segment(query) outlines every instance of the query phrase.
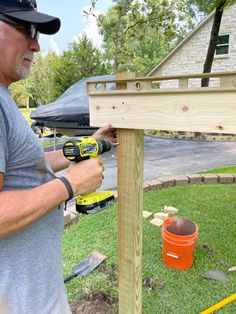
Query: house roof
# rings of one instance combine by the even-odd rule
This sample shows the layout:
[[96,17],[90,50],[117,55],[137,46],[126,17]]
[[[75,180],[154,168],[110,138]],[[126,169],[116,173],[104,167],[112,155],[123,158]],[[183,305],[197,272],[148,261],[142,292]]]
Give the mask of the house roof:
[[209,20],[213,18],[215,11],[214,9],[206,18],[205,18],[191,31],[190,32],[170,53],[159,63],[147,74],[147,77],[152,76],[154,72],[170,59],[188,40],[204,26]]

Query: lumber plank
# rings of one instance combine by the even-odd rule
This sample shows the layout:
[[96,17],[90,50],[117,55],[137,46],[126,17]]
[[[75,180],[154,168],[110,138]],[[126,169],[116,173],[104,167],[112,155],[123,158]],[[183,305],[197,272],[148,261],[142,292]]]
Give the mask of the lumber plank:
[[151,93],[131,94],[120,91],[120,93],[108,93],[105,95],[90,95],[90,124],[97,127],[109,123],[118,128],[141,129],[152,129],[161,130],[184,131],[207,132],[226,133],[236,133],[236,91],[217,91],[205,93],[205,91],[193,92],[182,92],[180,88],[177,92]]
[[[118,75],[116,80],[102,81],[92,81],[87,83],[87,91],[89,95],[90,125],[98,127],[111,123],[113,127],[117,128],[119,146],[118,147],[118,208],[119,240],[119,314],[142,314],[142,243],[143,233],[142,229],[143,197],[143,153],[144,129],[205,132],[228,133],[236,133],[236,72],[231,73],[199,74],[166,77],[134,78],[134,74]],[[216,88],[188,88],[190,78],[210,77],[219,78],[220,86]],[[158,88],[159,82],[174,78],[179,81],[179,88],[173,89],[164,89]],[[107,83],[113,82],[116,90],[111,91],[107,90]],[[97,89],[97,83],[102,83],[102,91]]]
[[142,244],[143,232],[142,228],[143,218],[143,166],[144,134],[143,130],[132,130],[118,129],[118,168],[118,207],[119,241],[119,314],[142,314]]

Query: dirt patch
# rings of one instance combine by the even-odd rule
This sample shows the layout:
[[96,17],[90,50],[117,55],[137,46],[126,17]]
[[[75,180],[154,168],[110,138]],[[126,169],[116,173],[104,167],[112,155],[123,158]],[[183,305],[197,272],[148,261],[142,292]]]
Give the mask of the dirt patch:
[[108,278],[108,282],[113,286],[119,287],[118,286],[118,269],[117,271],[118,266],[116,264],[112,263],[111,265],[111,269],[108,270],[107,268],[102,265],[99,268],[99,272],[100,272],[104,273],[107,277]]
[[163,282],[158,280],[151,277],[146,277],[145,279],[144,277],[143,283],[143,287],[149,290],[149,291],[158,290],[164,290],[165,287]]
[[207,244],[202,244],[201,243],[200,248],[206,252],[207,254],[212,255],[214,254],[213,249]]
[[97,293],[88,294],[84,295],[79,301],[69,302],[72,313],[73,314],[111,314],[113,313],[113,309],[114,301],[108,296],[105,293],[101,292],[95,292]]

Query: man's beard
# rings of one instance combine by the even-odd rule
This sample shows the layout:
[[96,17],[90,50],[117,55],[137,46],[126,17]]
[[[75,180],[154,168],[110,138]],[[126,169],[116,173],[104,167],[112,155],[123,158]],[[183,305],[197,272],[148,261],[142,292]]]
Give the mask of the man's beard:
[[26,67],[21,65],[20,67],[19,65],[16,71],[16,72],[20,79],[25,79],[29,76],[30,72],[30,67]]

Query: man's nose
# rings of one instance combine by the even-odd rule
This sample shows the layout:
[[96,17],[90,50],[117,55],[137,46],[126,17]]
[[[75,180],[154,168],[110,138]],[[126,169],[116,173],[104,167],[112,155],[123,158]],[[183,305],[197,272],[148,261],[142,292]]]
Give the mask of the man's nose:
[[36,39],[30,39],[30,41],[29,46],[31,51],[38,52],[40,51],[40,45],[38,39],[39,38],[34,38]]

